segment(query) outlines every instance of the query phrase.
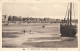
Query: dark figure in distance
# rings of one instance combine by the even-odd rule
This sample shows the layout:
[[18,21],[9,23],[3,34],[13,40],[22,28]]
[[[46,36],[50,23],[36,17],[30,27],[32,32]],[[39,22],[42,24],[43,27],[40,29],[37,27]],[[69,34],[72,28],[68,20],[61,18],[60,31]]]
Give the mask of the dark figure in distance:
[[31,34],[31,29],[30,32]]
[[42,28],[46,27],[44,26],[43,24]]
[[25,35],[25,28],[23,31]]

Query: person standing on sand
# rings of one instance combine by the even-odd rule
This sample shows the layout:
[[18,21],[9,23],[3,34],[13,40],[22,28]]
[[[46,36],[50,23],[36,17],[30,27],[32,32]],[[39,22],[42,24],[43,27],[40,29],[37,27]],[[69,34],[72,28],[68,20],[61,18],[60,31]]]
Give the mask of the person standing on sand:
[[32,30],[30,30],[30,33],[32,33]]
[[23,31],[25,35],[25,28]]
[[44,26],[43,24],[42,28],[46,27]]

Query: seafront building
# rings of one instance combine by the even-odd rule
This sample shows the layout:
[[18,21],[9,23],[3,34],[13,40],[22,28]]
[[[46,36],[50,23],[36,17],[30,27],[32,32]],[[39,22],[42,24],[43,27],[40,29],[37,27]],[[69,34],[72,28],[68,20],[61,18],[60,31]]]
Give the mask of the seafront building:
[[[14,24],[18,24],[31,23],[60,23],[62,21],[60,19],[56,19],[48,18],[38,18],[28,17],[24,17],[24,18],[20,16],[14,16],[8,15],[10,16],[4,15],[2,15],[2,25]],[[78,22],[77,18],[76,20],[72,20],[73,24],[74,22],[78,23]]]
[[23,23],[60,23],[61,20],[59,19],[45,18],[39,18],[27,17],[22,18],[21,16],[13,16],[9,15],[11,16],[3,15],[2,16],[2,21],[3,25],[4,23],[8,24],[12,23],[16,24],[14,23],[20,23],[18,24]]

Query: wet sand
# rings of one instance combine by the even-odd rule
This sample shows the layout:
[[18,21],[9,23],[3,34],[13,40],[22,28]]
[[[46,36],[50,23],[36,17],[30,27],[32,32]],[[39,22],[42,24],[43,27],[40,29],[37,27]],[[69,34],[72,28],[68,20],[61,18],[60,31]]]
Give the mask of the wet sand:
[[[31,25],[27,24],[29,25],[23,25],[25,26],[20,25],[16,26],[18,25],[14,26],[10,26],[12,25],[7,26],[3,26],[2,37],[2,47],[5,48],[36,48],[34,47],[39,48],[77,48],[78,47],[77,36],[75,37],[61,37],[60,35],[59,24],[45,24],[45,28],[42,28],[42,26],[40,26],[44,24],[30,24]],[[23,29],[26,29],[24,30],[26,31],[24,35]],[[31,33],[30,31],[31,29]]]

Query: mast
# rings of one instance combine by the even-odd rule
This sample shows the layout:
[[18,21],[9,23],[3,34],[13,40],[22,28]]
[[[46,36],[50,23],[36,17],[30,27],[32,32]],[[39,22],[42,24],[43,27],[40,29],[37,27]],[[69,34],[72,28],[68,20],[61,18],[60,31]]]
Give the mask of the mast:
[[72,3],[70,3],[70,27],[72,24],[71,25],[72,16]]
[[67,21],[68,27],[70,25],[69,22],[70,22],[69,19],[69,11],[71,10],[68,10],[68,16]]

